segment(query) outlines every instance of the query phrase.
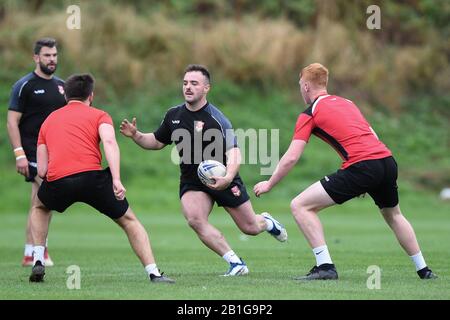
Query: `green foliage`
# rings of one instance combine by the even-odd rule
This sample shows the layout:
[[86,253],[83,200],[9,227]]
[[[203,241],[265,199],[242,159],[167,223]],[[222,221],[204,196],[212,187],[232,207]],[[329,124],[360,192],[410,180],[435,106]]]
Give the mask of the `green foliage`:
[[[75,72],[92,72],[97,80],[95,104],[111,113],[117,126],[121,119],[136,116],[142,131],[152,131],[157,127],[168,107],[182,102],[181,79],[184,68],[188,63],[203,63],[211,69],[213,80],[209,100],[220,107],[238,129],[263,128],[280,130],[280,157],[289,144],[296,117],[303,107],[298,91],[298,73],[301,67],[311,62],[320,61],[330,69],[330,91],[353,100],[360,107],[382,139],[394,152],[400,163],[401,178],[416,186],[437,190],[449,184],[449,147],[450,73],[448,32],[449,2],[444,0],[390,1],[362,1],[263,0],[256,3],[249,0],[223,1],[198,0],[142,1],[107,0],[79,2],[82,12],[82,30],[65,29],[66,8],[72,1],[31,1],[19,0],[0,2],[0,63],[3,67],[0,76],[0,131],[6,133],[6,111],[11,85],[34,67],[31,57],[32,44],[39,36],[55,36],[60,44],[58,75],[64,78]],[[170,149],[159,152],[145,152],[120,136],[124,176],[127,182],[145,186],[145,177],[154,177],[155,181],[177,180],[178,170],[170,161]],[[273,196],[290,197],[307,185],[339,167],[339,159],[327,145],[313,138],[298,166]],[[22,180],[16,175],[7,135],[0,135],[0,164],[1,192],[11,194],[10,185]],[[366,30],[366,7],[371,4],[380,5],[382,17],[382,30]],[[249,185],[261,180],[259,165],[247,164],[242,166],[242,174]],[[21,183],[19,189],[28,187]],[[166,187],[176,188],[175,184]]]
[[434,25],[447,39],[450,35],[450,23],[449,25],[450,17],[450,3],[445,0],[421,0],[419,5],[422,11],[427,19],[428,23]]
[[64,77],[74,72],[89,71],[95,74],[98,80],[97,94],[114,100],[116,96],[133,95],[136,89],[149,91],[169,85],[178,80],[186,64],[196,62],[208,65],[212,70],[215,79],[229,80],[240,85],[250,85],[270,93],[274,87],[293,87],[301,67],[313,61],[320,61],[331,70],[330,85],[344,95],[357,97],[367,102],[369,107],[382,105],[391,112],[400,113],[404,96],[448,96],[450,64],[448,59],[450,50],[445,20],[450,14],[448,1],[374,1],[381,7],[382,29],[373,31],[366,29],[366,8],[373,2],[369,0],[360,1],[262,0],[256,5],[250,0],[227,1],[192,0],[188,1],[107,1],[99,2],[81,1],[82,29],[69,31],[65,27],[66,13],[64,9],[70,2],[28,1],[6,2],[0,26],[0,62],[8,67],[0,76],[2,82],[13,83],[24,70],[33,66],[29,58],[32,44],[38,36],[51,35],[59,39],[61,52],[59,73]]

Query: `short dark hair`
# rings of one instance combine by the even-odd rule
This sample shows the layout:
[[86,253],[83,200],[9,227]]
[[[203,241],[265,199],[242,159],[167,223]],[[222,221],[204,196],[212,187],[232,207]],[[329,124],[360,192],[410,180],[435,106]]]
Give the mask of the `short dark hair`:
[[34,47],[34,54],[38,55],[43,47],[47,47],[52,48],[57,46],[57,44],[56,40],[52,38],[46,37],[47,38],[42,38],[36,41]]
[[189,72],[196,71],[200,72],[205,76],[209,84],[211,81],[211,79],[210,74],[208,70],[205,66],[197,64],[191,64],[187,66],[185,70],[185,74]]
[[67,101],[72,100],[79,100],[84,101],[90,96],[94,89],[94,83],[95,81],[92,75],[88,74],[77,74],[69,76],[64,84],[64,88],[65,94]]

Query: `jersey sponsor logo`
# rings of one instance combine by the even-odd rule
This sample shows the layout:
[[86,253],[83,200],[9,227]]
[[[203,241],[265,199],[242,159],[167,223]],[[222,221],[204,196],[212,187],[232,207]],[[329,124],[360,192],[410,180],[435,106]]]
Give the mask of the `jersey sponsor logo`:
[[194,127],[196,132],[201,132],[203,129],[205,123],[202,121],[194,121]]
[[38,90],[34,90],[34,93],[37,94],[44,94],[45,92],[45,90],[44,89],[40,89]]
[[64,87],[62,85],[58,85],[58,89],[61,95],[64,95],[65,91],[64,92]]
[[238,186],[235,186],[231,188],[231,191],[235,197],[239,197],[241,194],[241,192]]
[[172,123],[175,124],[179,124],[180,122],[180,120],[172,120]]

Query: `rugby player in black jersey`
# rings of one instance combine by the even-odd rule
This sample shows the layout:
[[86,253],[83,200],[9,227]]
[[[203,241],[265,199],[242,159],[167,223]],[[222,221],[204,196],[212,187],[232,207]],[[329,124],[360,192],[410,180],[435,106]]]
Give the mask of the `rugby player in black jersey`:
[[[53,75],[57,68],[58,58],[57,44],[55,39],[49,38],[42,38],[35,42],[33,59],[35,63],[35,69],[16,82],[13,87],[10,98],[7,119],[7,126],[9,137],[16,160],[16,169],[18,173],[24,176],[26,181],[31,183],[31,202],[26,229],[26,241],[24,255],[22,262],[22,266],[33,266],[33,240],[31,232],[31,212],[36,209],[37,200],[36,195],[42,181],[37,174],[36,148],[38,135],[41,125],[50,113],[66,104],[63,87],[64,81]],[[53,265],[46,246],[45,253],[45,262],[48,267]]]
[[[208,222],[208,218],[215,202],[227,211],[241,231],[249,235],[256,235],[266,231],[282,242],[287,240],[287,233],[285,227],[267,213],[255,214],[244,184],[238,173],[241,160],[241,155],[230,122],[219,109],[207,101],[207,95],[210,89],[210,75],[206,67],[199,65],[189,65],[185,71],[183,82],[183,93],[185,102],[168,110],[159,128],[154,133],[143,133],[137,130],[135,117],[131,122],[126,119],[121,123],[121,132],[124,136],[132,138],[135,143],[145,149],[158,150],[170,144],[175,143],[180,157],[181,176],[180,181],[180,199],[183,213],[190,227],[195,231],[202,242],[229,263],[229,269],[224,276],[233,276],[244,275],[249,272],[247,265],[232,249],[220,231]],[[218,160],[227,166],[227,174],[223,177],[214,177],[215,183],[207,186],[203,185],[197,175],[197,169],[200,162],[209,159]]]

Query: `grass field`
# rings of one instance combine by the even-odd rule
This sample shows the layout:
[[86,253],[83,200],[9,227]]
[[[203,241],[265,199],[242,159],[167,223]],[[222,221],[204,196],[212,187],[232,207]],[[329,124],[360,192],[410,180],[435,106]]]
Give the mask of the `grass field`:
[[[322,213],[329,248],[340,275],[340,281],[301,283],[291,280],[294,276],[306,273],[314,262],[312,254],[289,212],[287,200],[268,198],[254,201],[255,208],[260,212],[265,207],[286,224],[289,234],[289,243],[279,243],[267,234],[251,237],[242,235],[224,211],[216,208],[210,219],[224,233],[232,247],[248,264],[250,271],[248,276],[236,278],[219,277],[228,269],[226,263],[203,245],[185,223],[176,201],[165,208],[149,205],[148,209],[138,208],[137,214],[149,232],[159,267],[178,282],[174,286],[156,285],[149,283],[123,232],[107,218],[84,205],[75,205],[64,214],[56,214],[53,219],[50,232],[50,247],[55,266],[47,269],[46,282],[41,284],[30,284],[27,279],[31,269],[20,267],[23,247],[23,231],[26,215],[22,212],[3,212],[0,239],[2,256],[0,261],[1,283],[0,300],[9,299],[186,299],[190,300],[231,299],[255,300],[298,299],[450,299],[450,206],[426,194],[414,195],[410,193],[402,198],[402,209],[415,227],[427,262],[440,277],[434,281],[420,281],[410,260],[401,249],[369,198],[354,200],[342,206],[331,208]],[[67,277],[66,268],[71,265],[78,265],[81,270],[81,290],[69,290],[66,286]],[[366,270],[371,264],[381,267],[381,289],[369,290],[366,285],[369,275]],[[140,191],[132,189],[128,191],[130,195]]]

